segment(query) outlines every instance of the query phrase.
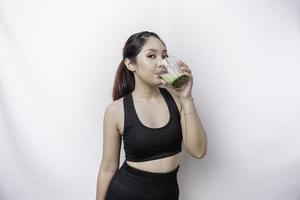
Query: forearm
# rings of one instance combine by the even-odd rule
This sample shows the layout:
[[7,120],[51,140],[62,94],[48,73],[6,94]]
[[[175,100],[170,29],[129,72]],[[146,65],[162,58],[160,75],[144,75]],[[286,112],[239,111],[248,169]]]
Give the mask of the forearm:
[[186,98],[188,99],[181,98],[181,103],[183,107],[184,118],[185,122],[185,137],[187,148],[191,151],[189,152],[198,158],[199,158],[203,157],[206,153],[207,149],[207,137],[204,129],[202,125],[192,97]]
[[112,178],[116,172],[117,171],[105,170],[100,168],[98,175],[97,183],[96,200],[104,200],[107,190]]

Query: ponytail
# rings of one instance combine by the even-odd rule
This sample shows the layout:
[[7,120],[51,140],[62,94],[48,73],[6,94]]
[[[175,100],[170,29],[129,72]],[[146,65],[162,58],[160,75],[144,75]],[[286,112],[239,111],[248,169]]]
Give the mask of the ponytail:
[[133,72],[129,71],[122,60],[117,70],[115,77],[113,89],[113,93],[112,95],[113,101],[119,99],[129,93],[133,91],[135,87],[135,82]]

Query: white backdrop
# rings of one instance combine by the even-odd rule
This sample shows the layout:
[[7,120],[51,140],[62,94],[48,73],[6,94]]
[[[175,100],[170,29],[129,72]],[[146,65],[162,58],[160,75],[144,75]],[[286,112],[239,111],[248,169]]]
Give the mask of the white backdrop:
[[[0,181],[0,200],[90,200],[95,199],[97,177],[102,153],[102,121],[105,108],[112,99],[111,94],[115,72],[122,58],[122,48],[130,34],[146,30],[158,33],[165,42],[170,54],[176,55],[186,62],[192,70],[194,78],[193,94],[197,108],[208,137],[208,153],[203,159],[197,160],[187,154],[185,150],[178,176],[181,200],[300,200],[300,135],[300,79],[300,2],[295,0],[257,0],[167,1],[100,1],[92,0],[80,1],[60,0],[42,1],[34,0],[20,1],[0,0]],[[124,160],[123,148],[120,163]]]

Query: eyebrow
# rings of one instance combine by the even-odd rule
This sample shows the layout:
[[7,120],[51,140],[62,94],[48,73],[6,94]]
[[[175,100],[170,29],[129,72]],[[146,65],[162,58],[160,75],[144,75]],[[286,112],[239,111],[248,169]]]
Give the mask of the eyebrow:
[[[157,50],[155,49],[149,49],[145,50],[145,52],[148,51],[152,51],[157,52]],[[164,48],[163,52],[167,52],[166,48],[165,50]]]

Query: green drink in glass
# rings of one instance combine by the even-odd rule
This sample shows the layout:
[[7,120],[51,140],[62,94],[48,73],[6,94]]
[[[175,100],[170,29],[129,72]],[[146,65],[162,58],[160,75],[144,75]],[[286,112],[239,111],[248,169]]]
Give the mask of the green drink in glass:
[[189,77],[183,73],[178,64],[177,61],[178,60],[176,56],[169,56],[162,61],[162,63],[166,68],[166,73],[164,73],[160,75],[163,80],[169,85],[175,89],[179,89],[179,90],[185,87],[189,80]]

